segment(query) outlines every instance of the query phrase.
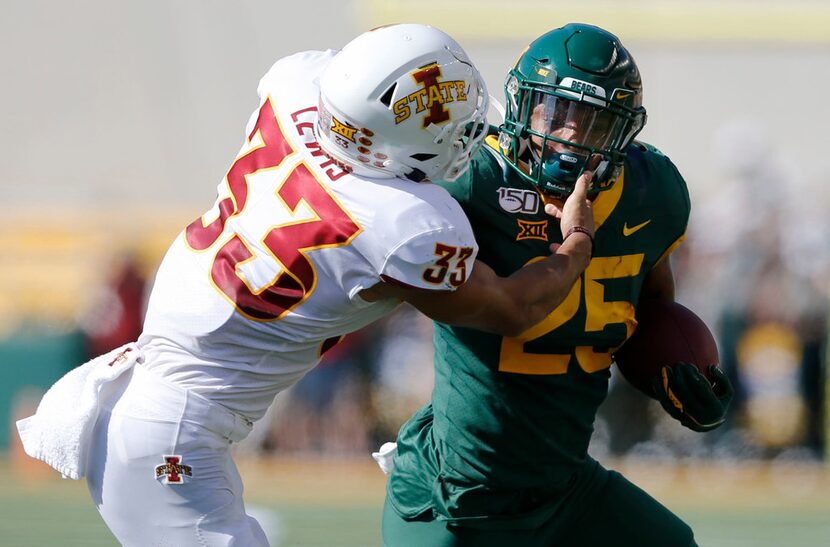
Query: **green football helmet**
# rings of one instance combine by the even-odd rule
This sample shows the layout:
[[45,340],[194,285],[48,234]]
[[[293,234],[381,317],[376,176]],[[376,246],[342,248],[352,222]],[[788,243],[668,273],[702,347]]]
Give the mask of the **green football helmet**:
[[595,155],[601,156],[589,192],[589,197],[611,187],[620,174],[627,147],[646,123],[646,112],[642,105],[642,85],[639,71],[632,57],[616,36],[600,28],[585,24],[572,23],[542,35],[528,46],[509,73],[505,84],[506,104],[504,124],[500,127],[499,146],[513,169],[521,176],[549,195],[563,199],[570,195],[578,178]]

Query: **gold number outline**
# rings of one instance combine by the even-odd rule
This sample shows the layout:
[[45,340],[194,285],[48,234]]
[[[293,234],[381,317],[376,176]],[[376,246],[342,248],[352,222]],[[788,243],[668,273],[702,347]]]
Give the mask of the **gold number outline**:
[[[626,325],[626,338],[632,334],[636,324],[633,304],[626,301],[606,301],[604,297],[604,286],[602,280],[636,277],[641,271],[645,253],[611,257],[595,257],[573,286],[563,302],[541,322],[518,336],[502,338],[498,371],[534,375],[566,374],[572,357],[585,372],[592,373],[608,368],[612,363],[611,353],[618,348],[599,352],[590,346],[576,346],[571,354],[543,354],[524,352],[525,344],[550,333],[573,319],[584,302],[586,312],[584,333],[603,331],[606,325],[622,323]],[[538,257],[528,263],[542,259]]]

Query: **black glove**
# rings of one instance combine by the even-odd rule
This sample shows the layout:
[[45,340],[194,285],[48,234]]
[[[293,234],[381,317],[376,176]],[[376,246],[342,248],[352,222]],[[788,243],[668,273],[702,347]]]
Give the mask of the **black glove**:
[[725,421],[726,413],[734,393],[731,383],[725,373],[716,365],[710,365],[709,372],[713,384],[692,364],[679,362],[672,366],[664,366],[661,370],[661,375],[652,379],[652,389],[666,412],[679,421],[684,426],[695,431],[704,432],[715,429]]

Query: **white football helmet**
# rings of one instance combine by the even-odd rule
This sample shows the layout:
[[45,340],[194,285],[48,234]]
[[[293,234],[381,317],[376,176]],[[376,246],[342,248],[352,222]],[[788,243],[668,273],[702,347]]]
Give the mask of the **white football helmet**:
[[429,180],[455,180],[466,170],[486,131],[486,116],[489,98],[484,81],[459,44],[444,32],[430,26],[417,24],[400,24],[377,28],[358,36],[337,53],[320,78],[319,118],[314,131],[320,144],[328,155],[357,174],[373,177],[396,177],[414,181]]

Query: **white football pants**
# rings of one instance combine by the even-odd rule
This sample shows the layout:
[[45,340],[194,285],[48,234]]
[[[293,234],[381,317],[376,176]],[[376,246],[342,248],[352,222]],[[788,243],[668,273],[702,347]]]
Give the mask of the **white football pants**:
[[90,446],[87,482],[92,498],[105,522],[120,543],[127,546],[164,546],[177,547],[200,546],[268,546],[266,536],[257,521],[246,514],[242,498],[243,485],[230,453],[231,442],[241,440],[250,432],[251,425],[247,420],[223,407],[171,384],[137,364],[132,371],[121,376],[113,398],[101,402],[102,406]]

